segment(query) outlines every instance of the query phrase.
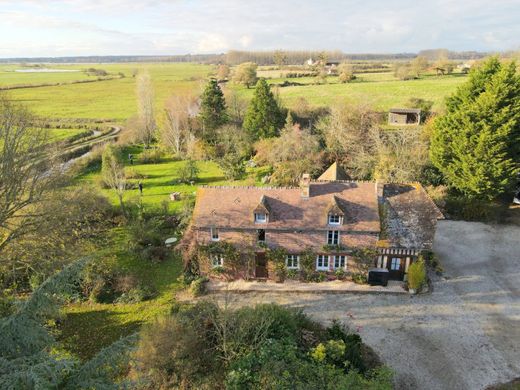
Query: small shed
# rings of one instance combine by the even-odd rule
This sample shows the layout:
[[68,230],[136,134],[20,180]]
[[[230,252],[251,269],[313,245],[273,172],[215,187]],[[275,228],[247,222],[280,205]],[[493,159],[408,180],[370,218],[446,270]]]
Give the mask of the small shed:
[[393,108],[389,110],[388,123],[391,125],[419,125],[421,120],[421,109],[397,108]]

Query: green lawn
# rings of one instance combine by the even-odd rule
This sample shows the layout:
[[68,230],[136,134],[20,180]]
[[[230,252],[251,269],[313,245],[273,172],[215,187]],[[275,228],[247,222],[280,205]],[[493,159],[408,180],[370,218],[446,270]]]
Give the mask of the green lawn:
[[[169,195],[173,192],[180,192],[183,197],[194,195],[198,185],[227,185],[231,183],[226,179],[217,164],[211,161],[200,161],[196,163],[199,170],[198,179],[192,185],[179,182],[179,171],[186,163],[165,156],[159,164],[144,164],[140,162],[140,155],[143,150],[141,146],[126,147],[123,152],[125,159],[125,168],[129,176],[135,178],[128,180],[135,188],[126,191],[125,200],[137,199],[139,195],[137,184],[140,180],[143,185],[143,192],[142,201],[145,207],[159,209],[163,201],[169,201]],[[234,185],[260,185],[261,176],[265,173],[265,168],[248,168],[247,175],[244,179],[233,182]],[[97,169],[78,178],[77,180],[98,183],[100,176],[100,166]],[[113,203],[117,205],[117,198],[115,192],[109,189],[101,190]],[[175,202],[169,202],[169,209],[173,211],[178,210],[183,202]],[[134,164],[130,165],[126,158],[130,152],[134,157]]]
[[83,359],[91,357],[101,349],[116,341],[121,337],[134,333],[144,324],[152,321],[157,317],[168,313],[174,301],[174,293],[183,287],[177,280],[182,271],[182,260],[175,256],[170,259],[158,264],[142,260],[127,250],[128,244],[128,237],[124,229],[119,228],[111,231],[106,250],[100,250],[99,255],[116,255],[118,266],[127,273],[134,275],[144,284],[153,287],[158,293],[155,299],[133,304],[116,304],[82,303],[70,304],[63,309],[64,318],[61,327],[60,339],[64,344],[66,349]]
[[49,134],[51,142],[52,141],[60,141],[74,136],[87,130],[83,129],[61,128],[57,129],[49,129]]

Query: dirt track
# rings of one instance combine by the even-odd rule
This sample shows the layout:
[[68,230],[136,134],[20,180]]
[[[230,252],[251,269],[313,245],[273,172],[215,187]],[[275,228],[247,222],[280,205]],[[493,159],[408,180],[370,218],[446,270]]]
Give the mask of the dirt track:
[[301,308],[316,319],[325,322],[335,318],[342,320],[353,329],[359,331],[365,341],[379,352],[384,361],[396,371],[396,389],[482,389],[491,384],[510,380],[520,375],[520,233],[520,227],[494,227],[477,223],[442,221],[438,228],[435,247],[445,269],[445,279],[435,282],[434,293],[417,297],[387,295],[259,293],[215,295],[218,300],[228,300],[239,305],[249,305],[261,302],[275,302]]

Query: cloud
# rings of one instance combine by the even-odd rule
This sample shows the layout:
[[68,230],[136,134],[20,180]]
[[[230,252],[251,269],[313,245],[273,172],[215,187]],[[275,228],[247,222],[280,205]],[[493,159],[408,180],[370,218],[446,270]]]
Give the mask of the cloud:
[[239,41],[242,48],[246,48],[250,47],[251,44],[253,40],[251,36],[249,35],[244,35],[240,37]]
[[520,39],[520,11],[517,0],[473,0],[465,2],[458,0],[432,0],[425,2],[410,0],[325,0],[318,2],[311,0],[213,0],[209,1],[193,0],[15,0],[0,0],[0,34],[5,37],[0,44],[3,56],[9,56],[9,47],[18,53],[26,46],[28,53],[40,50],[39,55],[63,55],[63,47],[70,55],[113,54],[153,54],[208,53],[221,52],[230,49],[265,50],[278,49],[337,49],[349,52],[411,52],[426,48],[445,47],[454,50],[501,50],[519,47]]
[[207,34],[201,38],[198,42],[197,47],[197,51],[200,53],[217,53],[229,49],[229,44],[225,37],[219,34]]

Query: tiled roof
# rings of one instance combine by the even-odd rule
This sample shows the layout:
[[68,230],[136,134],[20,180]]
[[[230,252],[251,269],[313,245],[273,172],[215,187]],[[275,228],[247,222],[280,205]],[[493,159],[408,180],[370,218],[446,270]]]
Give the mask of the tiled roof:
[[[312,182],[309,198],[302,198],[300,188],[231,187],[200,187],[197,192],[196,203],[193,215],[193,225],[198,228],[216,226],[224,228],[252,228],[285,229],[314,230],[328,227],[327,213],[331,203],[335,201],[341,203],[341,209],[345,212],[344,223],[338,230],[377,233],[380,229],[376,189],[375,183],[365,182]],[[262,200],[269,205],[269,222],[265,224],[254,224],[254,210],[261,204]]]
[[406,248],[427,249],[431,249],[433,242],[437,220],[445,218],[420,184],[385,184],[384,187],[382,200],[386,206],[387,214],[387,228],[388,238],[392,246]]
[[334,162],[318,179],[318,181],[330,181],[347,180],[351,179],[349,177],[342,167],[337,164],[337,162]]

